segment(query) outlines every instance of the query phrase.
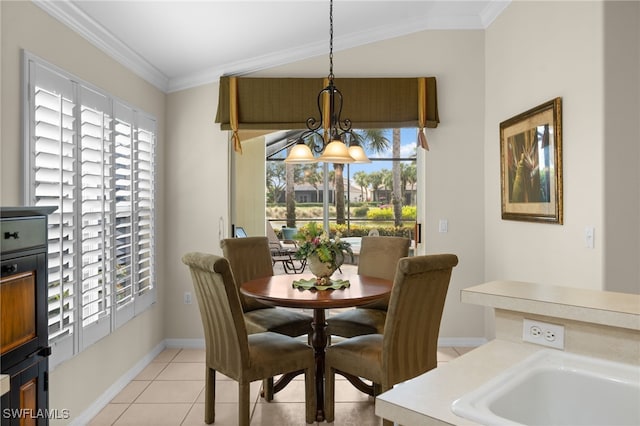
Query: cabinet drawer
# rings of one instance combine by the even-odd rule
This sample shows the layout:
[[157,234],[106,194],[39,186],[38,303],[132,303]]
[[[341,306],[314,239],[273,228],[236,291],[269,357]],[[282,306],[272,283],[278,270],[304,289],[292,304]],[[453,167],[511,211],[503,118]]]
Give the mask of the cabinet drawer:
[[15,251],[28,249],[45,245],[47,240],[47,231],[46,218],[42,217],[34,218],[4,219],[0,222],[0,251],[4,254]]

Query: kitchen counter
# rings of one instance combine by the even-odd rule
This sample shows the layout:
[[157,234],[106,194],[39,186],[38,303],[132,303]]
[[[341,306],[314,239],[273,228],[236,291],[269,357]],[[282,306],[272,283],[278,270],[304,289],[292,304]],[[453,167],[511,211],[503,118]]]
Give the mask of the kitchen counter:
[[634,330],[640,330],[640,295],[556,286],[546,286],[532,283],[513,281],[494,281],[461,290],[461,302],[508,310],[548,316]]
[[375,414],[405,426],[418,425],[475,425],[478,424],[456,415],[451,410],[451,404],[458,398],[473,390],[500,373],[533,354],[548,347],[522,341],[523,319],[527,318],[562,325],[565,329],[564,351],[640,365],[640,295],[597,291],[510,281],[493,281],[460,291],[462,302],[487,306],[495,309],[496,321],[496,339],[469,352],[427,373],[398,385],[377,397],[375,405]]

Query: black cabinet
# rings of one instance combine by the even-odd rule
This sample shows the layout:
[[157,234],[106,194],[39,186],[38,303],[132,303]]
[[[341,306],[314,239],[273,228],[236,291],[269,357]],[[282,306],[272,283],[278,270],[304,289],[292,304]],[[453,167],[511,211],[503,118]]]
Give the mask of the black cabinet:
[[47,425],[49,416],[48,403],[48,357],[51,351],[48,345],[47,270],[47,216],[56,209],[51,207],[15,207],[0,209],[0,365],[1,373],[10,376],[10,391],[1,397],[0,404],[2,408],[0,415],[2,425]]

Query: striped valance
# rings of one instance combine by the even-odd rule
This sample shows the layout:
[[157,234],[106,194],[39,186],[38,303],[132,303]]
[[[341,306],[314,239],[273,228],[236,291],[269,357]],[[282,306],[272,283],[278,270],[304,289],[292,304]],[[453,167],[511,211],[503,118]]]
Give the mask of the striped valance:
[[[222,130],[252,129],[273,130],[304,129],[307,118],[312,117],[320,119],[317,104],[317,95],[325,86],[325,78],[265,78],[221,77],[216,122],[221,124]],[[421,127],[436,128],[439,122],[435,76],[421,78],[334,78],[335,85],[343,94],[344,102],[341,119],[349,118],[355,128],[380,128]],[[237,129],[234,124],[233,120],[237,120]],[[233,112],[232,104],[237,108]]]

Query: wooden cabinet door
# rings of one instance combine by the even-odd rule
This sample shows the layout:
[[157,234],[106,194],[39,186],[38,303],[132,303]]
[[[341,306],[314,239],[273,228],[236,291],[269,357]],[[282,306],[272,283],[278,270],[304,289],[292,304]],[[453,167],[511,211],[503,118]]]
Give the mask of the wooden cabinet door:
[[46,358],[41,358],[30,362],[21,363],[10,371],[10,391],[2,397],[1,426],[37,426],[48,425],[50,413],[48,411],[48,362]]
[[31,270],[4,277],[0,281],[0,354],[3,354],[35,338],[36,334],[36,278],[35,271]]

